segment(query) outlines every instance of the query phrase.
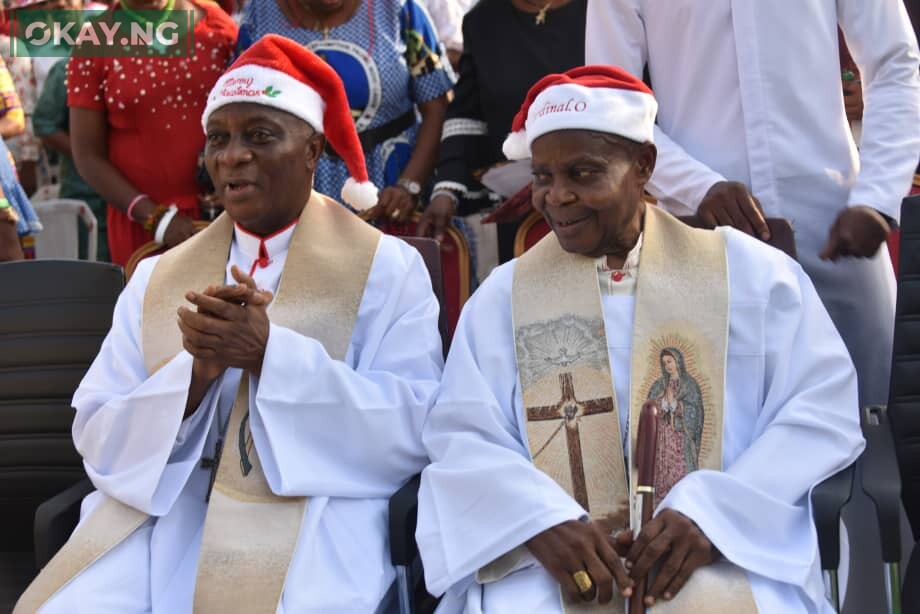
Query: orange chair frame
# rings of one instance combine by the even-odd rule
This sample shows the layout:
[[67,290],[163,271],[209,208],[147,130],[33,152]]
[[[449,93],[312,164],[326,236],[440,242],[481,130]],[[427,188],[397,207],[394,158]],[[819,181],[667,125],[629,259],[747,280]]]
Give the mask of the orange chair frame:
[[[141,246],[132,253],[124,267],[126,281],[130,279],[140,261],[145,258],[156,254],[163,251],[163,246],[153,241],[149,241]],[[208,226],[210,222],[204,221],[195,221],[194,224],[196,232],[199,232]]]
[[[462,233],[455,227],[451,223],[446,230],[446,234],[450,241],[458,249],[459,263],[459,274],[460,278],[458,291],[461,309],[470,295],[470,290],[471,258],[469,245]],[[417,225],[421,219],[421,214],[415,210],[409,218],[408,223]],[[368,215],[367,211],[358,214],[364,221],[370,221]]]

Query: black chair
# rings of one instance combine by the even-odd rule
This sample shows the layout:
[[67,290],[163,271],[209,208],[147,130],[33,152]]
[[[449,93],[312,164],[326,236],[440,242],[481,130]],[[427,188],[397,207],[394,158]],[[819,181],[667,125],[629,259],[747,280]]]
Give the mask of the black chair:
[[[861,420],[867,447],[855,464],[859,470],[849,467],[816,487],[812,496],[814,517],[818,530],[822,567],[831,579],[833,595],[837,594],[835,572],[840,559],[839,540],[839,521],[843,507],[849,502],[852,489],[858,486],[871,500],[875,507],[881,543],[881,564],[884,568],[888,612],[920,612],[920,557],[916,545],[902,579],[899,567],[902,555],[900,525],[901,505],[906,510],[915,544],[920,536],[920,195],[904,199],[901,209],[901,241],[899,253],[897,298],[890,386],[888,405],[863,408]],[[854,483],[854,475],[861,477]]]
[[0,264],[0,378],[0,497],[3,521],[0,536],[0,611],[9,611],[35,572],[33,533],[33,518],[40,503],[85,477],[81,459],[74,449],[71,436],[72,419],[71,398],[110,328],[114,304],[125,283],[121,267],[101,263],[67,260],[13,261]]
[[896,312],[891,383],[889,397],[888,411],[902,487],[901,500],[906,511],[915,545],[904,576],[903,612],[920,612],[920,548],[915,547],[920,539],[920,196],[914,196],[904,200],[901,211],[901,234],[899,256],[899,280]]

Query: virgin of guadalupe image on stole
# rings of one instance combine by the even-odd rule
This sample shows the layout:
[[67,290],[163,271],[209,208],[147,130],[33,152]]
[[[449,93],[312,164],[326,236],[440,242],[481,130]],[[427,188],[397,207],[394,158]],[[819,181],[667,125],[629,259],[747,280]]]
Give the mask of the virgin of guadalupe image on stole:
[[688,367],[688,360],[692,366],[695,362],[695,353],[686,340],[671,339],[657,351],[657,361],[660,368],[660,376],[650,385],[646,400],[655,403],[659,412],[657,451],[655,467],[655,507],[663,500],[677,482],[689,473],[699,468],[707,404],[704,400],[704,390],[709,388],[704,382],[702,388],[694,369]]

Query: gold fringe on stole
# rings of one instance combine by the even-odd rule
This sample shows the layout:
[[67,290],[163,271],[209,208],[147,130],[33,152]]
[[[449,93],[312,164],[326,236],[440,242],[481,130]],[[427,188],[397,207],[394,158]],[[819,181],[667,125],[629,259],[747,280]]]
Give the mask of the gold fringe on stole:
[[[529,447],[535,465],[555,480],[587,510],[591,519],[611,531],[632,525],[631,510],[607,339],[594,259],[566,253],[552,233],[518,259],[513,277],[513,310],[516,355],[521,382]],[[682,370],[678,396],[688,394],[682,419],[702,421],[702,433],[696,449],[696,466],[684,466],[682,470],[706,469],[721,470],[722,425],[729,314],[728,267],[722,235],[688,227],[655,206],[646,206],[632,337],[629,427],[630,459],[634,459],[640,407],[666,387],[669,379],[662,362],[662,351],[670,355]],[[656,604],[651,613],[747,614],[758,611],[744,571],[725,561],[697,570],[674,600]],[[623,614],[626,604],[616,599],[611,605],[562,603],[566,614]],[[480,579],[500,580],[515,557],[510,553],[479,572]],[[634,491],[637,469],[632,465],[628,471]]]
[[[199,613],[238,611],[275,613],[280,598],[307,504],[306,497],[278,497],[269,489],[254,446],[246,455],[251,467],[245,473],[235,434],[243,432],[248,415],[249,375],[245,372],[230,417],[227,435],[207,513],[196,582],[194,612]],[[294,231],[278,292],[268,309],[272,322],[318,340],[333,359],[344,360],[381,233],[334,201],[314,191]],[[142,346],[147,374],[152,374],[182,350],[181,335],[175,323],[175,312],[188,290],[223,284],[233,231],[233,221],[225,213],[205,230],[163,255],[157,263],[145,293],[142,322]],[[40,574],[19,601],[15,614],[34,612],[73,578],[138,528],[149,516],[107,497]]]

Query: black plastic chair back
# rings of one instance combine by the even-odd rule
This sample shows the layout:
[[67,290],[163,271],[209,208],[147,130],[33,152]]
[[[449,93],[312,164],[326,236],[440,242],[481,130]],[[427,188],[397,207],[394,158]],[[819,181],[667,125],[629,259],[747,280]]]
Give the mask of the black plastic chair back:
[[33,519],[36,507],[45,500],[62,491],[85,476],[81,459],[74,448],[71,431],[74,413],[71,407],[72,397],[111,326],[114,304],[125,283],[122,268],[109,264],[70,260],[15,261],[0,264],[0,429],[0,505],[4,522],[0,526],[0,551],[32,551]]
[[888,410],[902,482],[902,499],[916,542],[920,537],[920,196],[912,196],[902,202],[898,276],[898,285],[892,365]]

